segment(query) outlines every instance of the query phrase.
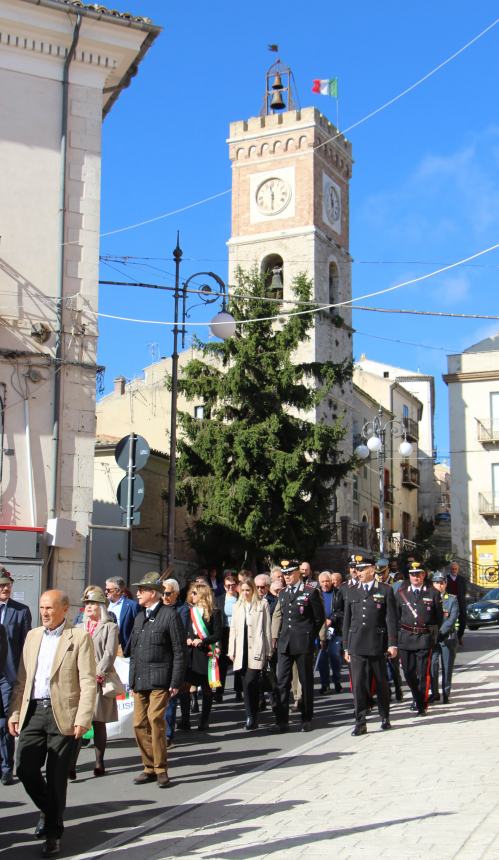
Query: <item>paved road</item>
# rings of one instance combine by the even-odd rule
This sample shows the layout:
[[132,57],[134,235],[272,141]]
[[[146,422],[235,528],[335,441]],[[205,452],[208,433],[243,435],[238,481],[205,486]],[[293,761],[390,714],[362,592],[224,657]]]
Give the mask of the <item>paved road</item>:
[[[242,783],[250,772],[292,760],[295,750],[316,747],[313,753],[308,754],[307,763],[321,761],[320,737],[349,736],[348,728],[352,723],[352,698],[346,691],[342,695],[317,696],[314,732],[306,735],[299,732],[299,717],[293,715],[290,734],[274,735],[268,732],[273,723],[271,711],[261,715],[261,729],[249,735],[243,728],[244,713],[242,705],[235,703],[230,693],[225,703],[213,709],[212,728],[209,733],[178,733],[175,747],[170,756],[170,773],[173,783],[169,789],[162,791],[154,784],[137,787],[132,784],[133,776],[142,769],[133,738],[109,743],[108,775],[100,780],[93,777],[93,751],[87,748],[81,752],[78,781],[69,785],[63,857],[96,852],[115,837],[119,843],[126,832],[132,839],[136,830],[158,823],[165,816],[174,818],[180,811],[175,808],[181,803],[183,816],[188,805],[218,795],[231,785]],[[0,854],[8,852],[9,860],[25,860],[39,856],[40,845],[30,837],[37,818],[19,783],[9,788],[1,787],[0,819],[1,823]],[[499,648],[499,629],[494,628],[466,634],[465,647],[458,652],[457,667],[472,663],[489,651]],[[141,858],[140,850],[133,858]]]

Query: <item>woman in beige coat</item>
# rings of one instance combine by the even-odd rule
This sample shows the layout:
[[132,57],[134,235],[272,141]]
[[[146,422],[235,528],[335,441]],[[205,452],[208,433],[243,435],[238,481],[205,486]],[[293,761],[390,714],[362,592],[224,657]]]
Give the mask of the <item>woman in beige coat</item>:
[[[118,712],[116,698],[121,687],[121,683],[114,667],[114,663],[118,649],[118,626],[108,614],[106,607],[107,601],[102,589],[96,587],[85,593],[83,599],[83,626],[92,638],[95,652],[97,695],[95,709],[92,722],[94,734],[94,744],[96,760],[94,777],[105,775],[104,758],[107,740],[106,723],[118,721]],[[111,681],[116,690],[112,696],[105,696],[102,687]],[[70,779],[76,779],[76,762],[80,747],[79,744],[69,775]]]
[[266,599],[259,599],[253,580],[248,578],[240,584],[239,598],[233,610],[229,639],[228,656],[233,663],[234,671],[239,671],[242,679],[246,717],[246,730],[256,729],[258,725],[257,720],[260,674],[272,652],[271,639],[271,629],[269,605]]

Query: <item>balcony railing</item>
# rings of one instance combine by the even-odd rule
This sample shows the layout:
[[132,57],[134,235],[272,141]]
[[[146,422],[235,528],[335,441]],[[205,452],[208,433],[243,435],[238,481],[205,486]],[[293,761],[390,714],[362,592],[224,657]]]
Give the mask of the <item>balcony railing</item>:
[[385,504],[390,505],[392,505],[394,500],[393,488],[390,486],[385,486],[384,489],[384,496]]
[[483,444],[499,443],[499,420],[481,419],[476,419],[477,425],[477,440]]
[[419,431],[418,422],[408,417],[402,417],[402,423],[406,431],[406,436],[409,441],[417,441],[419,437]]
[[411,466],[407,464],[402,464],[402,485],[410,489],[419,488],[420,484],[420,478],[419,469],[415,467]]
[[479,493],[478,500],[478,504],[479,514],[486,516],[499,516],[499,493],[490,493]]

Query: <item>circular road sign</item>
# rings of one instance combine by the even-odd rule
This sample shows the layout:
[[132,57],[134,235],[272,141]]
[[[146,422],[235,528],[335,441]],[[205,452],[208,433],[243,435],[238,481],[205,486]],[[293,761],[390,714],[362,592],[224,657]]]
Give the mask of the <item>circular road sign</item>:
[[[132,503],[134,510],[138,510],[142,504],[144,499],[144,482],[141,476],[137,474],[132,479]],[[117,489],[117,498],[120,508],[125,511],[127,510],[128,494],[128,488],[129,480],[128,476],[124,476],[120,482]]]
[[[145,466],[150,454],[150,447],[147,441],[140,435],[135,434],[135,447],[134,466],[138,471]],[[116,462],[124,471],[128,470],[130,451],[131,435],[122,438],[116,446],[115,455]]]

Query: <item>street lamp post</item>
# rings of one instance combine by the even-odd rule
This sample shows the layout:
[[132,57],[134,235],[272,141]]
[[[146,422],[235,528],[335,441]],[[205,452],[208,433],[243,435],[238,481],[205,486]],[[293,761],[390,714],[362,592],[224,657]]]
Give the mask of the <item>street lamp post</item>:
[[[211,333],[215,336],[225,340],[234,335],[236,328],[235,320],[226,308],[227,298],[227,289],[225,284],[219,276],[212,272],[198,272],[191,275],[180,288],[180,270],[182,251],[179,245],[179,235],[177,232],[177,243],[173,253],[175,265],[174,316],[171,382],[171,410],[170,433],[168,488],[167,540],[166,559],[167,567],[174,563],[175,532],[176,461],[177,433],[178,371],[178,335],[182,334],[182,348],[185,341],[185,322],[187,314],[186,303],[189,283],[195,278],[201,276],[206,276],[214,280],[218,286],[222,301],[222,309],[212,320],[210,324]],[[207,284],[202,286],[199,292],[204,304],[209,304],[217,300],[218,296],[211,296],[212,288]],[[179,329],[179,303],[182,299],[182,325]]]
[[355,448],[355,452],[360,459],[366,460],[372,452],[378,454],[379,504],[379,523],[380,527],[379,546],[380,555],[384,556],[384,515],[385,497],[384,474],[385,452],[385,441],[386,431],[390,428],[392,435],[402,435],[403,439],[399,447],[399,452],[404,457],[409,457],[413,450],[412,444],[407,440],[406,429],[401,420],[397,418],[390,419],[383,423],[382,418],[382,409],[380,405],[377,416],[371,421],[365,422],[362,429],[362,442]]

